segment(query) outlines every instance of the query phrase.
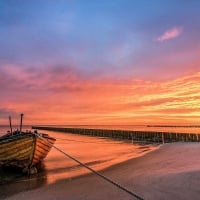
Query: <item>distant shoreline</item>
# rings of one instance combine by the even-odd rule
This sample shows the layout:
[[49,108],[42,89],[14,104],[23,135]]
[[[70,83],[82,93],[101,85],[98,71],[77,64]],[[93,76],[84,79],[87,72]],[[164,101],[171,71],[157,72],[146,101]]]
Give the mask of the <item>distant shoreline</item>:
[[147,125],[147,127],[163,127],[176,128],[176,127],[179,128],[200,128],[200,125]]
[[[165,127],[174,128],[172,127],[177,128],[175,127],[180,128],[200,128],[200,125],[162,125],[154,124],[156,125],[144,124],[114,124],[115,125],[107,124],[90,124],[92,125],[84,124],[40,124],[36,125],[24,124],[23,126],[27,127],[30,126],[30,127],[35,126],[46,126],[53,127],[51,126],[56,127],[54,126],[63,127],[71,127],[69,126],[74,127],[91,127],[96,126],[101,127],[99,126],[104,127],[111,127],[109,126],[114,127],[125,126],[129,127],[133,126],[131,127]],[[8,124],[0,124],[0,127],[7,127],[10,125]],[[13,126],[20,126],[17,124],[13,124]]]

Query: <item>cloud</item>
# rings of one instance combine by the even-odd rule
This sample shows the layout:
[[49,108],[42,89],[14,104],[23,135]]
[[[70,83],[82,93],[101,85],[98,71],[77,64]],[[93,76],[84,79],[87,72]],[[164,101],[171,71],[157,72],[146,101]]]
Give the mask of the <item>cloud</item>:
[[101,124],[106,123],[145,123],[144,119],[152,121],[161,122],[164,120],[180,122],[190,120],[192,124],[198,121],[192,118],[199,116],[200,104],[200,72],[171,80],[160,81],[156,80],[152,81],[148,80],[130,78],[132,79],[98,78],[87,78],[78,70],[72,66],[62,66],[54,65],[41,68],[30,68],[22,66],[5,65],[0,68],[1,79],[0,80],[1,105],[0,112],[0,121],[7,123],[7,116],[16,112],[23,112],[26,116],[27,123],[54,123],[63,124],[70,123],[74,124],[78,123],[93,124],[97,123]]
[[182,33],[183,30],[182,27],[175,27],[166,31],[156,39],[158,42],[162,42],[164,41],[173,39],[179,37]]
[[84,79],[83,75],[78,71],[74,68],[70,66],[63,66],[57,65],[47,66],[42,68],[34,67],[30,68],[22,65],[21,66],[12,64],[8,65],[2,65],[0,69],[0,91],[3,92],[10,91],[14,92],[17,89],[18,93],[26,91],[32,92],[41,91],[47,91],[51,90],[56,91],[56,90],[61,91],[63,87],[63,91],[68,91],[78,90],[79,82]]
[[15,117],[19,115],[20,114],[17,114],[14,110],[5,108],[1,107],[3,108],[0,108],[0,118],[8,120],[7,119],[9,118],[7,117],[11,115]]

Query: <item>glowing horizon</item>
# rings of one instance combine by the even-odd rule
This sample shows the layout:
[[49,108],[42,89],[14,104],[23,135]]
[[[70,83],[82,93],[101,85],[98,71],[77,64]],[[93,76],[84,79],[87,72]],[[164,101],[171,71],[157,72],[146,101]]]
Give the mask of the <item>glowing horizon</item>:
[[[29,101],[21,99],[13,105],[5,104],[8,109],[6,114],[13,113],[15,118],[19,117],[19,112],[12,112],[16,110],[19,110],[25,114],[26,122],[37,124],[120,124],[168,124],[166,123],[177,124],[187,123],[192,124],[198,123],[198,118],[200,114],[199,108],[200,106],[200,72],[193,75],[180,78],[170,81],[163,81],[127,80],[122,81],[112,80],[98,81],[90,80],[86,81],[75,80],[76,87],[68,93],[66,93],[66,88],[70,86],[62,85],[55,93],[55,89],[52,84],[47,88],[48,94],[42,93],[38,96],[33,98],[34,94],[29,97]],[[48,98],[44,97],[53,92],[55,97]]]

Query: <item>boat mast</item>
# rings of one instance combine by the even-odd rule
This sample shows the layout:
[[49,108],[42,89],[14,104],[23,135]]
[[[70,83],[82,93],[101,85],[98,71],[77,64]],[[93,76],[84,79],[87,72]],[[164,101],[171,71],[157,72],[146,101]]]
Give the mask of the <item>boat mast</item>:
[[21,114],[20,127],[20,134],[22,130],[22,124],[23,114]]
[[10,115],[9,118],[9,120],[11,135],[12,133],[13,135],[12,130],[11,117]]

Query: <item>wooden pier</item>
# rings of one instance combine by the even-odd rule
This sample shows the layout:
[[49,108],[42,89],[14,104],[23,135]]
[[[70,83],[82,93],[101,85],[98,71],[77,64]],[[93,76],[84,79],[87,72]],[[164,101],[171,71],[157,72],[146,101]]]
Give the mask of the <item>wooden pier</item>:
[[197,133],[184,133],[164,132],[149,131],[119,130],[100,129],[72,128],[52,127],[37,126],[33,126],[32,129],[46,130],[49,131],[63,132],[67,133],[85,135],[100,137],[113,138],[113,139],[124,140],[133,142],[152,143],[158,143],[158,144],[162,143],[183,142],[200,142],[200,133],[196,134]]

